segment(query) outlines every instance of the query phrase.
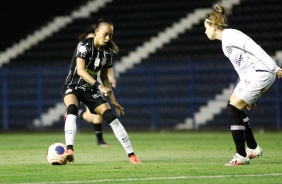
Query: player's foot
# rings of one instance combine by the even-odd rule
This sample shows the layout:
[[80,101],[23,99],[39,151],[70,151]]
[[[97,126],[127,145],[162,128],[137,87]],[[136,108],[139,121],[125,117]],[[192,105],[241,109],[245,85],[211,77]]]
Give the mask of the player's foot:
[[141,162],[137,157],[136,155],[131,155],[129,158],[131,164],[141,164]]
[[72,149],[68,149],[66,152],[65,157],[65,159],[69,162],[74,162],[74,151]]
[[97,145],[103,147],[108,147],[110,145],[103,140],[102,141],[98,141]]
[[262,148],[258,145],[256,145],[258,146],[254,149],[247,148],[246,151],[248,158],[251,159],[261,156],[262,156],[263,152]]
[[233,155],[233,159],[229,162],[225,164],[225,166],[229,166],[244,165],[249,164],[250,160],[247,156],[245,157],[242,156],[237,153],[236,153],[234,157]]

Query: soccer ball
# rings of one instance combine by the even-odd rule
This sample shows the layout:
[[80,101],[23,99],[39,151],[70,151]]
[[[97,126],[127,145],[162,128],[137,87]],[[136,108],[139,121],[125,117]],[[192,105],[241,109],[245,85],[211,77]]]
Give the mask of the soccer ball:
[[67,162],[66,158],[64,157],[67,150],[66,145],[62,143],[55,143],[51,145],[50,145],[48,149],[47,150],[46,156],[49,163],[53,165],[65,165]]

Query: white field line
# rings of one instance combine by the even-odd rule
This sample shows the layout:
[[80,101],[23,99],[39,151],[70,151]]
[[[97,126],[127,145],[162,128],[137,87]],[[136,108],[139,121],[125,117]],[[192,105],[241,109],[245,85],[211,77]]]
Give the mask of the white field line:
[[256,174],[236,175],[214,175],[194,176],[188,176],[162,177],[142,178],[133,178],[113,179],[105,179],[91,180],[71,181],[51,182],[44,182],[24,183],[19,183],[22,184],[61,184],[86,183],[92,183],[111,182],[123,182],[140,181],[144,181],[163,180],[168,180],[187,179],[205,179],[224,178],[238,178],[243,177],[247,178],[254,177],[261,177],[278,176],[282,176],[282,173],[273,173],[269,174]]

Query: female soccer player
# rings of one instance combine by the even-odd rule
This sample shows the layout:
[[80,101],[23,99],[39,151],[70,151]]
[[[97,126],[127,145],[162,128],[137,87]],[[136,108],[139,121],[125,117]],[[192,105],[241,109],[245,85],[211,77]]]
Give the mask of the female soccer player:
[[[104,141],[102,127],[103,117],[97,114],[92,114],[88,108],[87,109],[87,105],[85,108],[82,108],[78,110],[78,117],[79,117],[88,123],[89,123],[93,124],[95,135],[96,133],[97,143],[98,146],[106,147],[110,144],[108,144]],[[78,36],[78,40],[81,41],[91,37],[94,38],[95,36],[95,30],[97,26],[95,24],[93,25],[92,25],[85,31]],[[115,88],[117,82],[115,77],[114,74],[113,68],[108,68],[107,74],[111,87]],[[99,72],[97,76],[99,83],[100,81]],[[117,54],[118,50],[113,50],[114,53]],[[66,119],[66,114],[65,112],[64,119]]]
[[[66,107],[67,113],[65,124],[65,137],[67,149],[66,159],[70,162],[74,162],[74,149],[73,149],[76,130],[76,122],[79,103],[82,102],[87,106],[90,112],[102,116],[111,127],[115,135],[125,150],[129,157],[130,163],[135,164],[141,163],[134,153],[128,134],[116,116],[115,116],[105,98],[108,97],[115,108],[117,116],[124,114],[123,108],[116,100],[111,88],[107,75],[108,68],[112,68],[112,58],[113,52],[117,52],[118,48],[112,40],[114,25],[108,20],[101,19],[97,23],[97,27],[95,30],[95,38],[91,37],[80,42],[78,44],[74,52],[72,60],[70,65],[69,72],[63,87],[62,94],[63,100]],[[103,85],[97,81],[97,74],[100,70],[100,77]]]
[[[280,79],[282,76],[282,71],[265,51],[249,37],[240,31],[235,29],[227,29],[228,25],[227,17],[231,14],[231,10],[226,8],[219,4],[217,4],[214,11],[210,12],[204,22],[205,29],[205,33],[210,40],[218,40],[222,41],[222,47],[224,54],[228,57],[239,76],[240,80],[230,98],[227,108],[230,124],[231,122],[231,130],[236,149],[236,153],[232,160],[224,165],[228,166],[239,165],[244,165],[249,163],[251,159],[262,155],[262,149],[257,143],[253,135],[250,125],[249,119],[243,111],[244,107],[250,110],[256,107],[255,102],[273,83],[276,78],[276,74]],[[245,151],[245,141],[247,144],[247,148]]]

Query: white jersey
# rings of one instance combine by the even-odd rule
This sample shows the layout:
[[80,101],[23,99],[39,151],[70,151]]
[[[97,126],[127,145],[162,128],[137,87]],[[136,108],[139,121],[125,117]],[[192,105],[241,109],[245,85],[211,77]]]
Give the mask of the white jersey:
[[264,70],[275,74],[280,68],[276,64],[272,58],[257,44],[248,36],[240,31],[235,29],[224,29],[222,35],[222,48],[224,53],[229,59],[233,65],[241,80],[247,74],[252,72],[256,72],[256,70]]

